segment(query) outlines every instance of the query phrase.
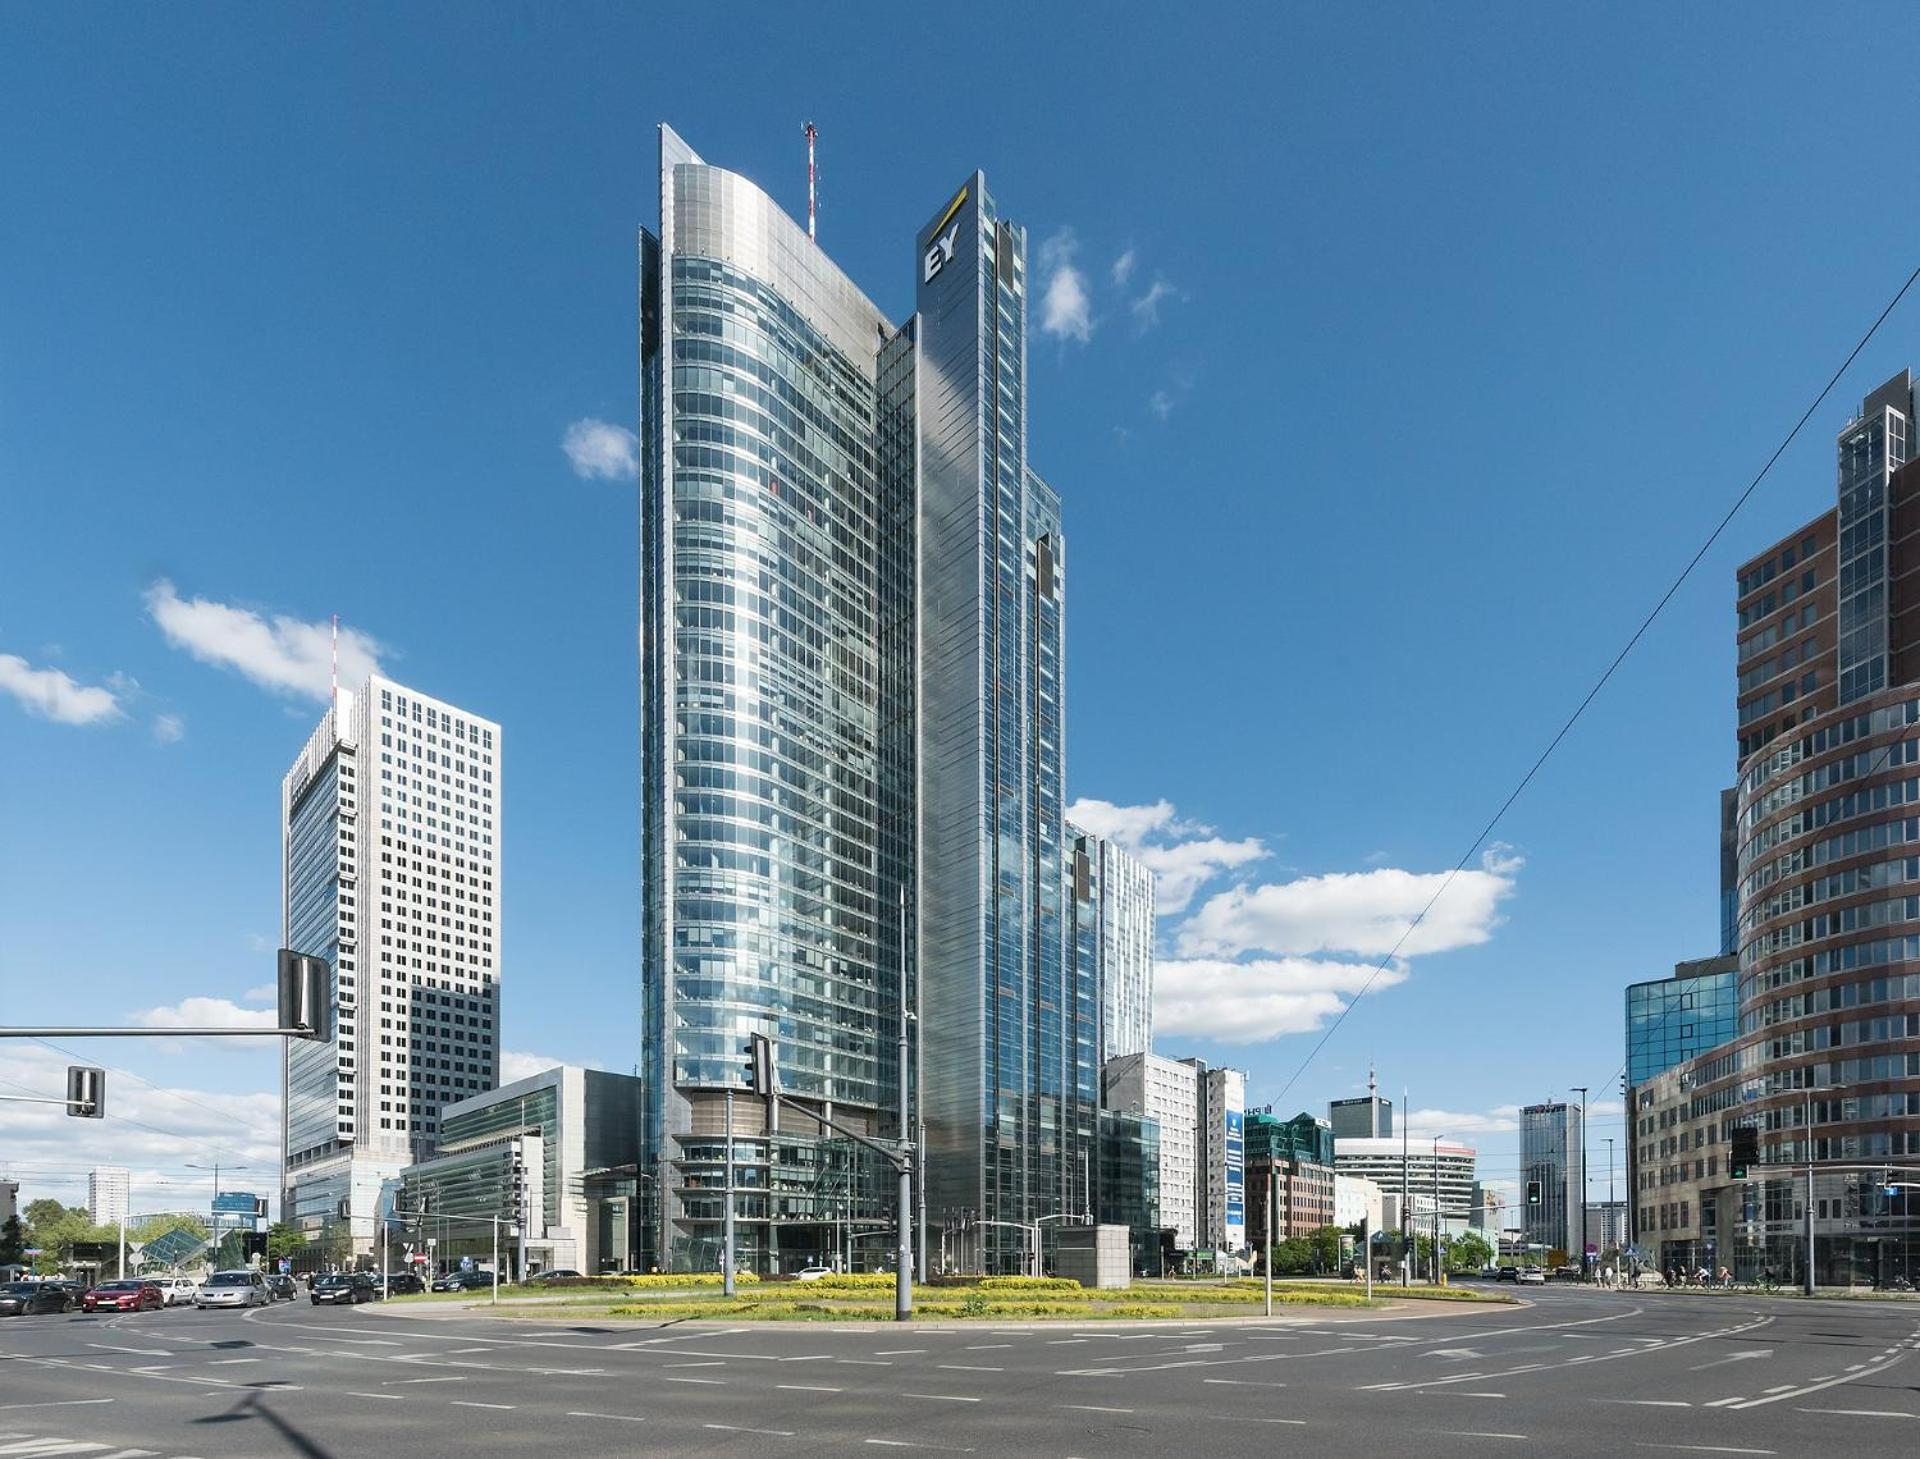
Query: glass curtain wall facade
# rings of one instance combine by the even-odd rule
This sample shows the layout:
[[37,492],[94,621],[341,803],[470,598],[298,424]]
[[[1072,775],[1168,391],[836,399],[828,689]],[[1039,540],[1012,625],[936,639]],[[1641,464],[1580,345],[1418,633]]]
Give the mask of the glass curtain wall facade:
[[[725,1090],[743,1090],[747,1035],[770,1034],[784,1091],[872,1135],[927,1132],[922,1199],[935,1225],[968,1219],[975,1244],[957,1258],[993,1270],[1019,1270],[1020,1234],[981,1224],[1085,1207],[1097,1152],[1098,989],[1073,956],[1062,810],[1064,555],[1058,498],[1026,462],[1025,233],[1001,217],[977,172],[916,241],[917,314],[897,329],[756,186],[711,165],[662,128],[660,235],[641,235],[643,971],[644,1142],[657,1199],[650,1237],[662,1263],[695,1264],[718,1237],[709,1165],[726,1155]],[[822,1139],[821,1126],[791,1112],[771,1130],[759,1100],[734,1100],[734,1165],[766,1171],[767,1196],[740,1204],[742,1260],[775,1271],[844,1251],[849,1221],[891,1219],[891,1210],[845,1209],[877,1174],[866,1170],[828,1191],[837,1162],[800,1146]],[[920,1097],[904,1110],[897,1052],[903,1000],[932,1035],[910,1046]]]
[[[643,1048],[646,1083],[642,1137],[655,1178],[649,1254],[663,1267],[713,1266],[717,1259],[727,1153],[726,1090],[745,1091],[748,1035],[772,1036],[782,1090],[869,1134],[897,1130],[898,1076],[893,1064],[903,940],[898,916],[911,842],[910,759],[901,759],[913,709],[881,698],[910,667],[910,558],[900,550],[901,504],[883,501],[877,463],[880,353],[896,333],[888,321],[758,187],[702,160],[667,128],[661,128],[661,237],[642,237]],[[770,1129],[762,1101],[733,1099],[736,1185],[760,1187],[739,1203],[741,1263],[766,1272],[827,1257],[834,1213],[818,1179],[820,1126]]]
[[[1579,1223],[1586,1187],[1581,1146],[1580,1107],[1554,1101],[1521,1109],[1521,1166],[1523,1227],[1528,1243],[1564,1251],[1577,1260],[1579,1256]],[[1524,1184],[1535,1181],[1541,1184],[1541,1204],[1526,1205]]]
[[[1003,216],[977,171],[919,233],[915,244],[920,357],[921,817],[924,840],[920,935],[926,1017],[941,1035],[925,1047],[929,1207],[936,1220],[969,1213],[983,1221],[1026,1221],[1060,1207],[1070,1171],[1096,1157],[1094,1114],[1069,1059],[1074,1002],[1063,907],[1063,663],[1065,555],[1057,497],[1027,463],[1026,231]],[[968,1229],[968,1261],[987,1271],[1019,1271],[1021,1233],[980,1223]]]
[[1738,976],[1736,958],[1728,957],[1678,964],[1673,977],[1628,986],[1626,993],[1626,1081],[1633,1086],[1728,1041],[1737,1033]]

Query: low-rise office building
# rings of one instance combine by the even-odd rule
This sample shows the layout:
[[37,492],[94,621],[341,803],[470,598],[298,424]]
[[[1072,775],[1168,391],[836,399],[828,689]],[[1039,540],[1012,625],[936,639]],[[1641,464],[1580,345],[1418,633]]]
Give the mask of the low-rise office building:
[[436,1270],[457,1264],[459,1257],[491,1258],[497,1229],[503,1272],[569,1269],[590,1273],[631,1269],[642,1236],[638,1223],[640,1081],[630,1076],[558,1065],[492,1091],[447,1105],[441,1112],[440,1155],[405,1168],[389,1187],[389,1260],[406,1253],[428,1254]]

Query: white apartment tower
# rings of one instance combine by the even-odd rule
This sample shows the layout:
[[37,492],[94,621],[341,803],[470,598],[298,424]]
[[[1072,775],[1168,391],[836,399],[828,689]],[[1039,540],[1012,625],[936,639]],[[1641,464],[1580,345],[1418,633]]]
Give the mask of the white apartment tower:
[[1153,987],[1156,908],[1153,872],[1109,838],[1098,838],[1100,911],[1099,954],[1102,1063],[1119,1055],[1149,1052],[1153,1041]]
[[130,1211],[130,1173],[126,1167],[96,1167],[90,1171],[88,1182],[88,1212],[95,1225],[117,1224],[126,1220]]
[[498,962],[500,728],[492,722],[374,674],[357,692],[340,691],[284,779],[282,792],[283,946],[326,959],[333,968],[337,1034],[329,1043],[288,1040],[284,1058],[283,1218],[324,1243],[331,1259],[371,1249],[380,1183],[433,1151],[442,1106],[498,1086]]
[[1198,1149],[1200,1112],[1200,1071],[1192,1064],[1147,1053],[1130,1053],[1115,1058],[1104,1065],[1102,1104],[1108,1110],[1139,1113],[1159,1125],[1159,1193],[1161,1226],[1175,1229],[1177,1246],[1186,1251],[1195,1248],[1200,1230]]

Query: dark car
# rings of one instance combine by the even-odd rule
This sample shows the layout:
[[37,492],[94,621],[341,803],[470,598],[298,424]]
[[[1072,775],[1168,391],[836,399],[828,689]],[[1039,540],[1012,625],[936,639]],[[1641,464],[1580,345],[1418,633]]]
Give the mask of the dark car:
[[63,1313],[71,1311],[76,1300],[65,1284],[48,1282],[12,1282],[0,1285],[0,1315],[27,1315],[41,1313]]
[[533,1274],[526,1279],[526,1285],[538,1285],[556,1281],[581,1278],[582,1272],[570,1269],[551,1269]]
[[406,1295],[422,1293],[427,1290],[426,1284],[419,1275],[410,1271],[394,1271],[385,1277],[384,1295]]
[[164,1292],[156,1282],[128,1279],[101,1283],[88,1290],[81,1301],[84,1310],[90,1312],[102,1310],[127,1311],[160,1310],[165,1306]]
[[270,1273],[265,1279],[271,1296],[274,1300],[293,1300],[297,1298],[299,1289],[291,1276]]
[[1498,1268],[1494,1278],[1498,1281],[1519,1283],[1520,1270],[1517,1265],[1506,1265]]
[[321,1274],[314,1279],[310,1294],[312,1304],[357,1304],[377,1299],[378,1293],[371,1278],[363,1272]]
[[491,1289],[494,1283],[494,1275],[490,1272],[473,1269],[448,1273],[433,1283],[433,1290],[437,1292],[455,1292],[482,1289]]

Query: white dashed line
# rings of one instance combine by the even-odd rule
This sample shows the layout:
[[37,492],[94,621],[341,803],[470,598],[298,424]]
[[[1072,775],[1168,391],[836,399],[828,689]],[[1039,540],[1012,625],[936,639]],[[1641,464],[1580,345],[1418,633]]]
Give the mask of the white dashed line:
[[583,1417],[630,1422],[641,1422],[645,1421],[643,1417],[630,1415],[619,1415],[582,1411],[568,1411],[568,1416]]
[[843,1389],[836,1387],[817,1385],[789,1384],[777,1384],[777,1388],[782,1390],[833,1393],[842,1393]]
[[977,1397],[946,1395],[936,1395],[917,1393],[902,1393],[903,1397],[934,1401],[943,1401],[977,1403],[982,1400]]
[[772,1436],[793,1437],[794,1432],[731,1425],[716,1423],[706,1423],[702,1426],[707,1429],[732,1432],[742,1432]]
[[452,1400],[450,1406],[461,1406],[497,1410],[510,1410],[516,1408],[516,1405],[512,1405],[470,1401]]

